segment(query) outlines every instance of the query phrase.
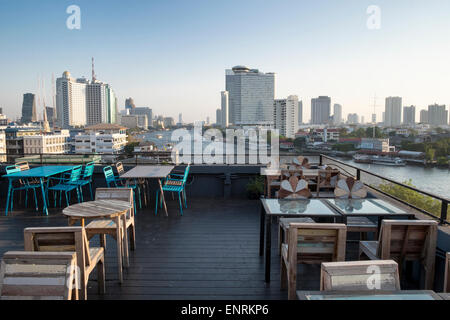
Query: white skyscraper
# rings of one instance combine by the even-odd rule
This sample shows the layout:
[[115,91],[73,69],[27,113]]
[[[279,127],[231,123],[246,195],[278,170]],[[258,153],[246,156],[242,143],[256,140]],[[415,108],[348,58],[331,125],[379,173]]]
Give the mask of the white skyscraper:
[[221,113],[222,111],[221,120],[221,125],[223,128],[227,128],[229,123],[229,95],[228,91],[222,91],[221,94]]
[[80,79],[76,80],[72,78],[69,72],[65,71],[62,76],[56,80],[56,96],[57,118],[58,125],[63,128],[67,128],[73,126],[82,126],[86,125],[86,91],[87,81]]
[[440,125],[447,125],[448,123],[448,112],[445,108],[445,105],[441,105],[435,104],[433,105],[429,105],[428,108],[428,123],[431,125],[439,126]]
[[324,96],[320,96],[317,98],[315,98],[311,100],[311,124],[328,124],[330,120],[330,109],[331,101],[330,97]]
[[288,138],[294,138],[298,130],[298,104],[299,106],[298,96],[294,95],[290,95],[287,99],[276,99],[274,102],[274,120],[275,128],[279,130],[280,134]]
[[415,106],[411,106],[409,107],[403,107],[403,124],[406,125],[414,125],[415,123],[415,118],[416,110]]
[[333,111],[333,122],[336,126],[337,125],[341,124],[342,120],[342,106],[339,104],[334,104]]
[[393,127],[402,125],[401,124],[402,102],[402,97],[387,97],[385,100],[385,118],[384,125],[388,127]]
[[226,90],[229,94],[229,123],[237,125],[273,125],[273,108],[275,92],[275,73],[263,73],[256,69],[250,69],[244,66],[236,66],[230,70],[226,70]]

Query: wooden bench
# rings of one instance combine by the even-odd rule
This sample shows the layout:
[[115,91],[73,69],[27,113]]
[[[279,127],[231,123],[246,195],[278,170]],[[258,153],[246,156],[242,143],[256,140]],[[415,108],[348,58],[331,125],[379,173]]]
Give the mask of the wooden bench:
[[375,261],[364,261],[336,262],[322,263],[321,268],[320,291],[361,291],[372,290],[395,291],[400,290],[400,285],[398,269],[398,264],[392,260],[379,260]]
[[289,223],[288,243],[282,245],[281,264],[281,289],[285,289],[288,283],[288,296],[290,300],[296,299],[297,267],[298,264],[319,264],[323,262],[336,261],[345,261],[346,241],[346,224],[326,223]]
[[105,292],[105,280],[104,249],[101,247],[90,247],[85,231],[83,227],[47,227],[43,228],[25,228],[24,234],[25,251],[58,252],[75,252],[80,275],[80,295],[81,299],[87,299],[87,285],[90,273],[97,267],[98,277],[98,285],[99,293],[102,294]]
[[79,276],[76,265],[76,256],[75,252],[63,252],[59,253],[51,252],[29,252],[9,251],[4,254],[1,264],[0,273],[0,295],[2,300],[61,300],[78,300],[77,280]]
[[364,255],[371,260],[386,260],[393,259],[398,263],[400,277],[402,273],[403,262],[419,260],[424,267],[425,275],[425,289],[432,290],[435,270],[435,259],[437,236],[437,222],[432,220],[383,220],[378,241],[360,241],[360,257]]

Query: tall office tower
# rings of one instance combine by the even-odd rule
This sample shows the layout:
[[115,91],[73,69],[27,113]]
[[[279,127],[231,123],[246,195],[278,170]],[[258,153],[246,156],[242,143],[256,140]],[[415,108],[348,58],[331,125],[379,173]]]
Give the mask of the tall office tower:
[[222,126],[222,110],[220,109],[216,109],[216,125],[221,126]]
[[178,124],[182,125],[183,123],[182,117],[182,113],[180,113],[179,116]]
[[107,84],[102,82],[95,80],[91,82],[86,82],[86,103],[87,125],[94,125],[100,123],[107,123],[111,124],[116,123],[116,97],[114,92],[112,88]]
[[447,125],[448,123],[448,112],[445,108],[445,105],[441,105],[435,104],[433,105],[429,105],[428,108],[428,123],[431,125],[439,126],[440,125]]
[[45,107],[46,116],[49,123],[50,127],[53,127],[54,125],[55,120],[56,112],[55,108],[47,106],[48,107]]
[[351,114],[348,114],[347,119],[347,123],[350,124],[358,124],[359,122],[359,116],[355,113]]
[[[134,100],[130,97],[125,100],[125,109],[130,109],[130,110],[135,108]],[[131,112],[130,113],[131,115]]]
[[290,95],[287,99],[275,99],[274,102],[273,114],[275,129],[279,130],[280,134],[288,138],[294,138],[298,130],[298,106],[299,102],[298,100],[298,96],[294,95]]
[[22,116],[21,121],[25,123],[37,121],[36,108],[36,98],[34,94],[30,93],[25,93],[23,96],[22,112]]
[[393,127],[402,125],[401,124],[402,102],[402,97],[387,97],[385,100],[385,118],[384,125],[388,127]]
[[147,117],[149,127],[153,125],[153,120],[152,122],[153,117],[153,113],[151,108],[145,107],[136,107],[133,109],[129,109],[131,115],[146,115]]
[[333,111],[333,124],[337,125],[341,124],[342,120],[342,106],[339,104],[334,104]]
[[420,123],[427,124],[428,124],[429,120],[428,115],[428,110],[421,110],[420,113]]
[[56,80],[56,103],[58,119],[58,124],[61,128],[65,128],[86,125],[86,88],[88,83],[86,79],[76,79],[72,78],[69,72],[65,71],[62,76]]
[[331,101],[330,97],[326,96],[320,96],[317,98],[313,98],[311,101],[311,124],[325,124],[329,123],[330,115],[330,109]]
[[229,123],[236,125],[273,125],[273,108],[275,92],[275,73],[263,73],[256,69],[250,69],[244,66],[236,66],[230,70],[226,70],[226,90],[229,94]]
[[221,125],[223,128],[227,128],[229,123],[229,92],[227,91],[222,91],[221,94],[221,109],[222,115],[221,117],[222,121]]
[[303,105],[302,100],[298,102],[298,124],[299,126],[303,124]]
[[361,120],[360,123],[363,124],[365,123],[365,119],[364,116],[361,116]]
[[403,110],[403,124],[406,125],[414,125],[415,123],[415,116],[416,110],[415,106],[412,106],[408,107],[404,107]]

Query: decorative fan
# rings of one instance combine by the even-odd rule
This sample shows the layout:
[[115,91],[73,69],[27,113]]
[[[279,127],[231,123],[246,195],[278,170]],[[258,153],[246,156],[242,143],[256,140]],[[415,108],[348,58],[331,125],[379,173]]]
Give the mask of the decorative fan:
[[311,168],[310,167],[308,158],[302,157],[304,156],[300,156],[298,157],[293,159],[293,161],[292,161],[295,166],[307,169]]
[[300,169],[289,167],[289,169],[283,169],[281,172],[281,179],[283,180],[287,180],[291,177],[297,177],[298,179],[302,179],[303,173],[304,172]]
[[319,187],[323,187],[330,186],[334,188],[336,185],[338,180],[339,174],[339,170],[336,170],[330,167],[328,167],[324,170],[320,170],[319,172],[320,178],[320,183]]
[[311,193],[308,188],[308,183],[304,179],[300,180],[296,177],[290,177],[289,180],[283,180],[280,185],[280,189],[278,194],[279,198],[286,199],[306,199],[311,197]]
[[349,198],[358,199],[367,197],[367,191],[364,185],[360,180],[356,180],[352,177],[348,177],[347,179],[343,179],[339,180],[336,186],[335,191],[335,196],[342,199]]

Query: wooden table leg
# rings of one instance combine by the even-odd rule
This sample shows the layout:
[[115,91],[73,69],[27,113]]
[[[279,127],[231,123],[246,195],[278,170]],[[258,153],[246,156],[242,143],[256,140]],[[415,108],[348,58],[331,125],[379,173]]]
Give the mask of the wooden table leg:
[[119,283],[123,283],[122,261],[122,240],[120,224],[120,216],[119,216],[114,219],[116,224],[116,231],[117,249],[118,269]]
[[123,227],[122,225],[123,238],[123,242],[122,247],[123,245],[124,259],[124,265],[125,267],[129,267],[129,260],[128,241],[128,237],[126,225],[126,214],[122,214],[121,217],[122,217],[122,221]]
[[168,216],[168,212],[165,200],[164,193],[162,188],[162,184],[160,179],[158,179],[159,186],[161,195],[161,199],[163,203],[166,215],[167,216]]

